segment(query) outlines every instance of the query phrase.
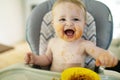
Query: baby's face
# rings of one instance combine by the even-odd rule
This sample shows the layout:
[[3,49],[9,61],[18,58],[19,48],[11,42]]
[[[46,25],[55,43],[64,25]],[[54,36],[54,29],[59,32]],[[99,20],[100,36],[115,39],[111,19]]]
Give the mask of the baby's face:
[[81,37],[83,33],[83,30],[85,25],[85,21],[84,14],[81,8],[74,4],[69,2],[65,2],[67,3],[63,3],[59,4],[54,8],[53,13],[53,26],[58,37],[59,37],[66,41],[73,41]]

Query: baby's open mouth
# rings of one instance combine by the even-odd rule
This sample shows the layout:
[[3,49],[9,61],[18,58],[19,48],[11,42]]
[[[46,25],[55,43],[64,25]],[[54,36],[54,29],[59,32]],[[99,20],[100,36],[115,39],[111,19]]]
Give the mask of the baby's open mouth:
[[73,36],[75,31],[71,29],[68,29],[64,31],[65,35],[73,37],[71,36]]

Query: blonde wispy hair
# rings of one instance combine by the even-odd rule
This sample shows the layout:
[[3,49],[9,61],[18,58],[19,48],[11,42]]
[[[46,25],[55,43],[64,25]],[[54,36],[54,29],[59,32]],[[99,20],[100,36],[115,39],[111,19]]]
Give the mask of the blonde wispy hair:
[[53,4],[52,11],[53,11],[55,7],[59,4],[68,2],[72,3],[76,5],[81,9],[82,9],[82,12],[83,10],[85,21],[86,19],[86,8],[84,4],[81,0],[55,0],[57,1]]

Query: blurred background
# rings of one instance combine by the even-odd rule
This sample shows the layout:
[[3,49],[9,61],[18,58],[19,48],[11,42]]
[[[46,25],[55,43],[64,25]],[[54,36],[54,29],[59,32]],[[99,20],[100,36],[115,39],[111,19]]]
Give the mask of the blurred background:
[[[20,41],[23,40],[25,40],[25,24],[26,20],[30,13],[33,7],[38,4],[46,0],[0,0],[0,43],[6,44],[10,45],[15,44]],[[120,10],[119,11],[120,7],[120,0],[98,0],[106,4],[111,10],[113,16],[114,24],[114,31],[113,38],[119,38],[120,32],[120,14],[119,16]]]
[[25,27],[27,16],[29,16],[30,13],[33,7],[41,2],[45,1],[43,0],[0,0],[0,43],[1,43],[9,45],[16,44],[16,43],[21,41],[24,40],[25,40]]
[[[2,68],[15,63],[22,62],[23,62],[24,54],[29,51],[31,50],[26,42],[25,37],[26,21],[30,14],[33,8],[38,4],[45,1],[46,0],[0,0],[0,44],[3,44],[8,46],[12,46],[13,48],[11,50],[0,53],[0,68]],[[114,28],[113,33],[113,39],[112,43],[110,47],[110,50],[116,54],[114,55],[117,55],[119,59],[120,57],[120,38],[119,40],[120,36],[120,0],[98,0],[106,4],[110,9],[112,13],[113,17],[113,23]]]

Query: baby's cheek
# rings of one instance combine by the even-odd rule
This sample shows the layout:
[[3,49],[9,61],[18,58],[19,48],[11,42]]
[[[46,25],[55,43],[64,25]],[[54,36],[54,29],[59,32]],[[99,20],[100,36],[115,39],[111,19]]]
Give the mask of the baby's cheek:
[[80,38],[83,34],[83,30],[79,28],[76,28],[75,37],[76,39]]
[[57,36],[61,37],[62,35],[63,37],[63,29],[62,25],[55,25],[57,26],[53,28],[55,29]]

